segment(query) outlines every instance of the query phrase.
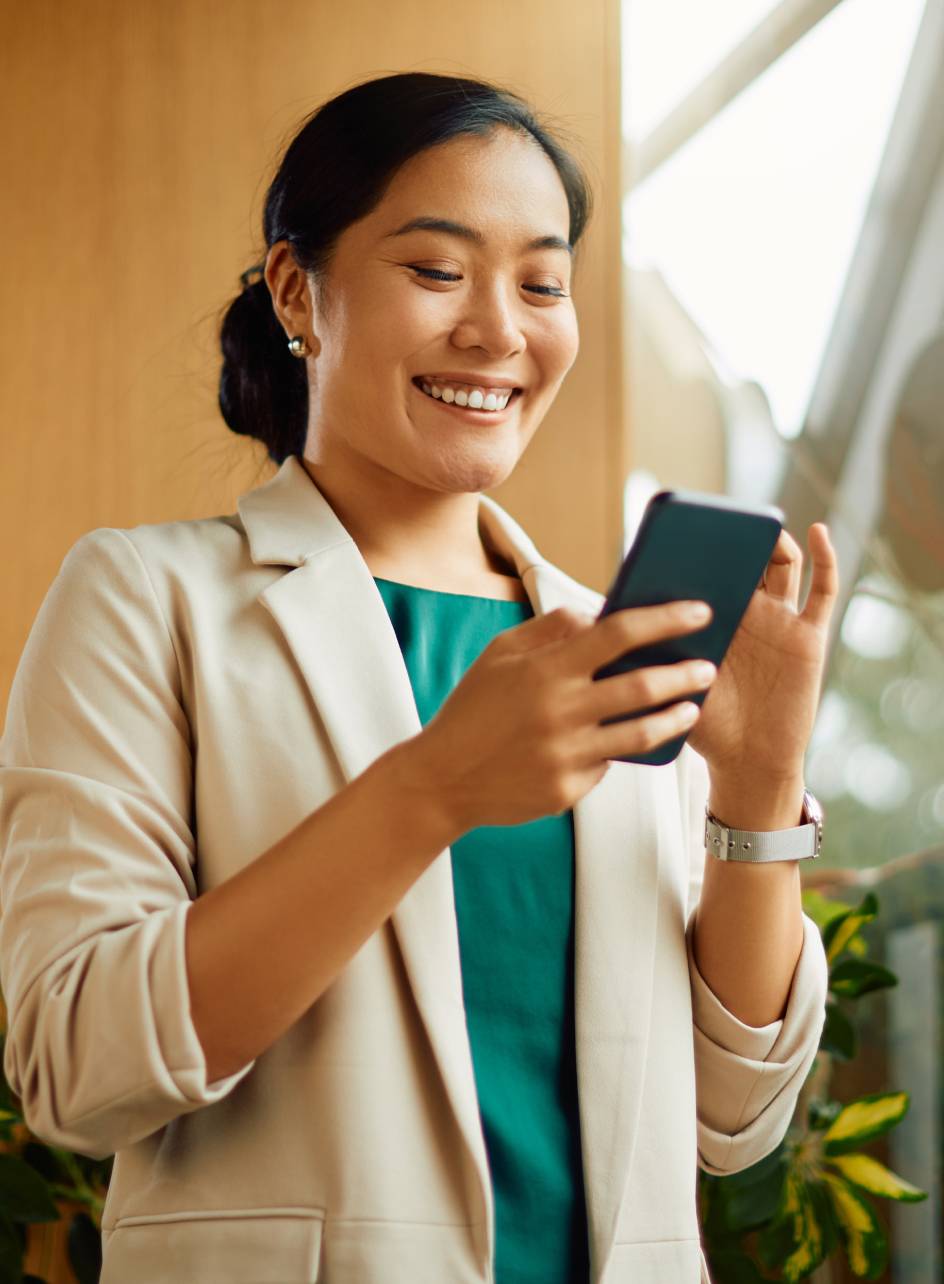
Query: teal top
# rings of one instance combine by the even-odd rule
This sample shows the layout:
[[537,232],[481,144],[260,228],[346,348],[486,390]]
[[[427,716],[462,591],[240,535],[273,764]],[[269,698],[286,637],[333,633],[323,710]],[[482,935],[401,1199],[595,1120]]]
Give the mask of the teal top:
[[[574,1041],[574,837],[571,811],[516,825],[477,827],[451,845],[453,883],[459,936],[463,993],[481,1117],[495,1200],[495,1284],[587,1284],[589,1270]],[[400,643],[422,726],[428,722],[493,636],[533,616],[531,604],[420,588],[374,577]]]

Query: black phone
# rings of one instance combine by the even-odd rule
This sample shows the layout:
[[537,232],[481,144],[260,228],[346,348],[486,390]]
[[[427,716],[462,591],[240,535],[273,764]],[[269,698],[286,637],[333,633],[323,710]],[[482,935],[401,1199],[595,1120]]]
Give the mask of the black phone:
[[[763,574],[784,525],[784,512],[773,506],[744,504],[722,496],[686,490],[663,490],[649,500],[637,534],[622,563],[597,618],[620,609],[661,604],[678,600],[700,600],[708,602],[714,612],[710,623],[697,631],[631,650],[596,670],[592,678],[599,680],[631,670],[695,658],[706,658],[719,667]],[[663,766],[678,757],[689,732],[684,733],[652,750],[614,760]],[[683,698],[701,705],[709,692],[700,691],[640,710],[604,719],[603,726],[661,710]]]

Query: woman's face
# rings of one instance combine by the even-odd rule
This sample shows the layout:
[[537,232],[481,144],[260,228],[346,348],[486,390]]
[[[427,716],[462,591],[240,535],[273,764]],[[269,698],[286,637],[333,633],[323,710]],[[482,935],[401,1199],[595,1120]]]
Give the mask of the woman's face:
[[[307,365],[312,386],[307,459],[332,465],[364,467],[367,462],[423,487],[444,491],[478,491],[496,486],[510,474],[547,411],[578,351],[578,327],[570,292],[572,264],[568,248],[569,214],[565,192],[554,165],[535,142],[501,127],[488,136],[462,136],[413,157],[396,173],[378,207],[339,236],[325,279],[326,313],[319,314],[309,281],[318,349]],[[449,223],[452,227],[412,226],[419,220]]]

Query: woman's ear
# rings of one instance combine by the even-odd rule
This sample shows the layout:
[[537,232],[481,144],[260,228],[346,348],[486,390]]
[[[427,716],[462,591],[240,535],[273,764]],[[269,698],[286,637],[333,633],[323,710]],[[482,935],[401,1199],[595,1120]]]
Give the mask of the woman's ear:
[[320,350],[320,343],[315,332],[314,317],[315,305],[309,276],[297,262],[287,240],[274,242],[266,256],[264,274],[277,318],[285,331],[287,340],[299,335],[306,339],[311,350],[311,355],[316,356]]

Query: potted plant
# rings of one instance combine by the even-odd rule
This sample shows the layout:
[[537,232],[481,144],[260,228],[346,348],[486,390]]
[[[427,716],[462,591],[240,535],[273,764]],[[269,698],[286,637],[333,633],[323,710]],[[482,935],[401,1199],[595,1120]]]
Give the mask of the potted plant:
[[888,1239],[874,1203],[875,1197],[904,1201],[922,1201],[928,1195],[889,1169],[862,1148],[898,1124],[908,1109],[909,1093],[896,1091],[865,1095],[844,1104],[829,1097],[829,1080],[834,1059],[848,1061],[856,1055],[858,1040],[846,1006],[862,996],[898,984],[893,972],[865,957],[868,949],[859,931],[878,914],[878,900],[870,891],[856,907],[829,900],[813,890],[803,893],[804,909],[820,927],[830,969],[826,1019],[818,1053],[799,1098],[793,1122],[781,1144],[768,1156],[745,1170],[722,1177],[699,1171],[699,1199],[705,1251],[715,1284],[758,1284],[775,1279],[789,1284],[806,1279],[832,1254],[845,1254],[854,1275],[874,1280],[888,1265]]

